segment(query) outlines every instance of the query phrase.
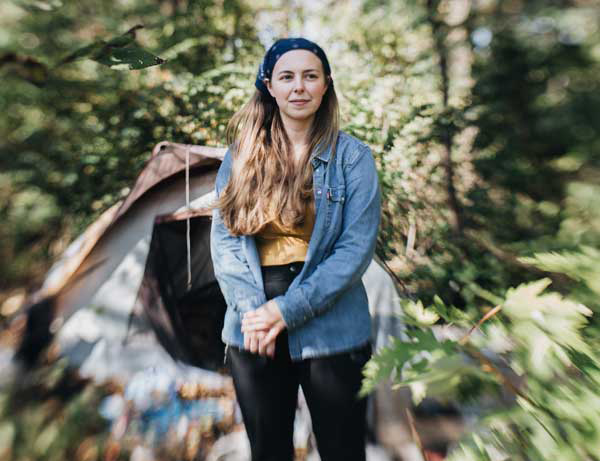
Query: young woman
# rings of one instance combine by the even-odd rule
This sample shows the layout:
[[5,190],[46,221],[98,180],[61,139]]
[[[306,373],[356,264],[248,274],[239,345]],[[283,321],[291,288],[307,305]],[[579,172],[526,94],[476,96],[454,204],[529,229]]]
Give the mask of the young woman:
[[211,228],[211,251],[215,274],[227,303],[222,339],[227,344],[226,355],[251,447],[253,461],[293,461],[293,426],[299,385],[302,387],[310,413],[318,450],[322,460],[365,460],[366,401],[357,397],[362,378],[362,368],[371,356],[371,327],[366,292],[361,279],[373,257],[380,217],[380,192],[375,162],[368,146],[339,129],[338,105],[327,57],[317,44],[302,38],[279,39],[268,51],[259,67],[254,96],[231,120],[227,132],[230,145],[218,173],[215,187],[217,196]]

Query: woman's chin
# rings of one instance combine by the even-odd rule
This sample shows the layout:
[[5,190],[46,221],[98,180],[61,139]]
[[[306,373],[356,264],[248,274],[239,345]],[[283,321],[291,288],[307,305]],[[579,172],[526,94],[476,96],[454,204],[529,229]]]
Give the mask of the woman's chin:
[[299,121],[304,121],[309,120],[313,118],[316,112],[317,111],[315,111],[294,110],[296,111],[290,111],[285,113],[285,116],[292,120]]

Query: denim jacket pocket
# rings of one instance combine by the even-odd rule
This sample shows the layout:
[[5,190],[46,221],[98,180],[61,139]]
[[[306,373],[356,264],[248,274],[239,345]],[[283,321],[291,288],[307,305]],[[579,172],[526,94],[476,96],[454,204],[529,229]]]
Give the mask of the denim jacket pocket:
[[336,186],[328,186],[326,194],[328,200],[332,202],[337,202],[344,203],[345,199],[345,187],[341,185]]
[[326,224],[326,228],[335,232],[337,236],[341,228],[341,214],[345,198],[345,187],[342,185],[337,185],[335,186],[326,186],[325,190],[326,192],[327,205]]

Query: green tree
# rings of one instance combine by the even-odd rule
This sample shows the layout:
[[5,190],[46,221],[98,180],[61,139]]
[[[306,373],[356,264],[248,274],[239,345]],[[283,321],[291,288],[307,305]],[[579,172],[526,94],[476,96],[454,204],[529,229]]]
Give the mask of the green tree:
[[206,0],[183,2],[66,2],[27,2],[5,3],[0,7],[3,31],[0,47],[2,82],[0,86],[0,166],[0,195],[3,199],[0,209],[4,224],[0,233],[1,273],[0,290],[16,286],[36,287],[51,261],[63,247],[102,211],[122,197],[149,156],[153,146],[162,139],[200,144],[223,145],[225,122],[250,88],[249,65],[261,50],[257,42],[252,11],[245,2],[234,0],[221,1]]

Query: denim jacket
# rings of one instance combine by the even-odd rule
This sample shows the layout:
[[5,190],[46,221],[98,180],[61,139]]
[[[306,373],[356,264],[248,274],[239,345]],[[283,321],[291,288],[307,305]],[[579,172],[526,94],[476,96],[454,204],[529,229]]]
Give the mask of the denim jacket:
[[[294,360],[323,356],[356,348],[370,340],[371,326],[367,295],[361,278],[373,258],[380,218],[380,190],[375,162],[369,147],[352,136],[339,131],[334,161],[330,161],[331,148],[313,152],[311,158],[315,204],[315,222],[303,268],[295,278],[285,294],[274,298],[287,326],[290,357]],[[221,338],[226,344],[243,348],[243,334],[241,330],[241,317],[244,312],[258,308],[267,301],[264,290],[259,256],[253,235],[233,237],[224,225],[219,209],[214,208],[212,216],[210,247],[215,275],[225,299],[227,306]],[[231,169],[232,157],[228,149],[217,175],[214,192],[218,196],[227,183]]]

